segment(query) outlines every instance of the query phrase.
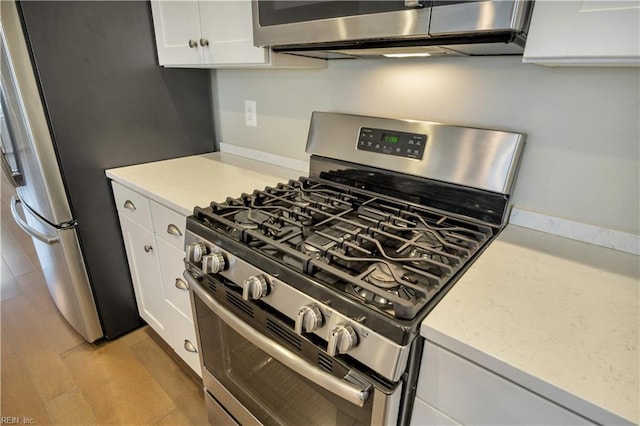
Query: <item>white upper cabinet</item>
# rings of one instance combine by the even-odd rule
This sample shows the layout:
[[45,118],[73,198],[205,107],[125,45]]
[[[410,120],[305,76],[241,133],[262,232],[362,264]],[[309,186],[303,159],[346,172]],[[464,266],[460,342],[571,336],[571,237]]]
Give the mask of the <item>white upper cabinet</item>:
[[327,64],[324,60],[274,53],[269,49],[253,46],[251,0],[209,0],[195,1],[191,0],[173,1],[152,0],[151,5],[159,64],[168,67],[220,68],[229,67],[272,67],[295,68],[324,68]]
[[563,1],[537,0],[534,5],[529,32],[523,58],[523,62],[555,66],[584,66],[591,65],[636,66],[640,65],[640,2],[636,0],[628,1],[606,0]]

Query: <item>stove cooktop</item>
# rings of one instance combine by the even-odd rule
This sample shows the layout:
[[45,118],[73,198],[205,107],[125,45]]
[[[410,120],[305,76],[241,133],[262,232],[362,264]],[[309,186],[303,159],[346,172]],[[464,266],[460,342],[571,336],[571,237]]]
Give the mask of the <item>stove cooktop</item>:
[[283,266],[309,276],[326,287],[343,294],[366,307],[399,319],[413,319],[456,275],[493,236],[495,230],[484,223],[364,190],[311,178],[300,178],[220,203],[213,202],[208,208],[196,208],[194,214],[195,220],[264,256],[276,261]]

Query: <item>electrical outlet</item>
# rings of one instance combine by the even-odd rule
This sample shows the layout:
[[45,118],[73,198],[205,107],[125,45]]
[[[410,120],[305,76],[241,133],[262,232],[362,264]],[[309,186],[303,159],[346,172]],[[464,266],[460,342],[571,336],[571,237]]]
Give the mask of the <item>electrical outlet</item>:
[[252,127],[257,127],[257,112],[256,101],[250,100],[245,100],[245,125]]

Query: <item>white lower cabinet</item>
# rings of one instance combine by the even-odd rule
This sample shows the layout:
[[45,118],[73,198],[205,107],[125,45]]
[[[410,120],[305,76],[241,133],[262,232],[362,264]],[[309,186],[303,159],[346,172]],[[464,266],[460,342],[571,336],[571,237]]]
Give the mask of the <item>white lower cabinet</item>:
[[450,426],[459,425],[459,424],[429,404],[417,398],[414,400],[413,414],[411,420],[411,425],[415,426],[430,425],[439,425]]
[[167,327],[166,303],[162,289],[157,287],[161,281],[161,277],[157,259],[155,239],[153,233],[119,212],[121,228],[134,288],[139,314],[163,339],[168,340],[169,334]]
[[169,344],[178,355],[201,377],[201,372],[195,331],[188,287],[182,277],[184,252],[184,236],[187,217],[116,182],[112,182],[113,189],[135,293],[139,314],[158,335]]
[[586,419],[563,407],[458,355],[431,342],[426,340],[423,355],[414,410],[411,423],[415,425],[448,424],[534,425],[572,425],[593,424]]

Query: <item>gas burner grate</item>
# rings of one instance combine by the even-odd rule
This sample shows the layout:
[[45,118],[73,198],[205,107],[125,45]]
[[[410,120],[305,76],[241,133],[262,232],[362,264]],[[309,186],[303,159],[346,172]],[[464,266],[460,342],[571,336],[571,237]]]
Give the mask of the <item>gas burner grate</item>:
[[229,198],[223,203],[213,203],[207,208],[196,208],[195,217],[223,234],[312,277],[330,287],[398,318],[411,319],[493,236],[493,229],[489,225],[390,197],[351,187],[309,178],[301,178],[243,195],[236,199]]

